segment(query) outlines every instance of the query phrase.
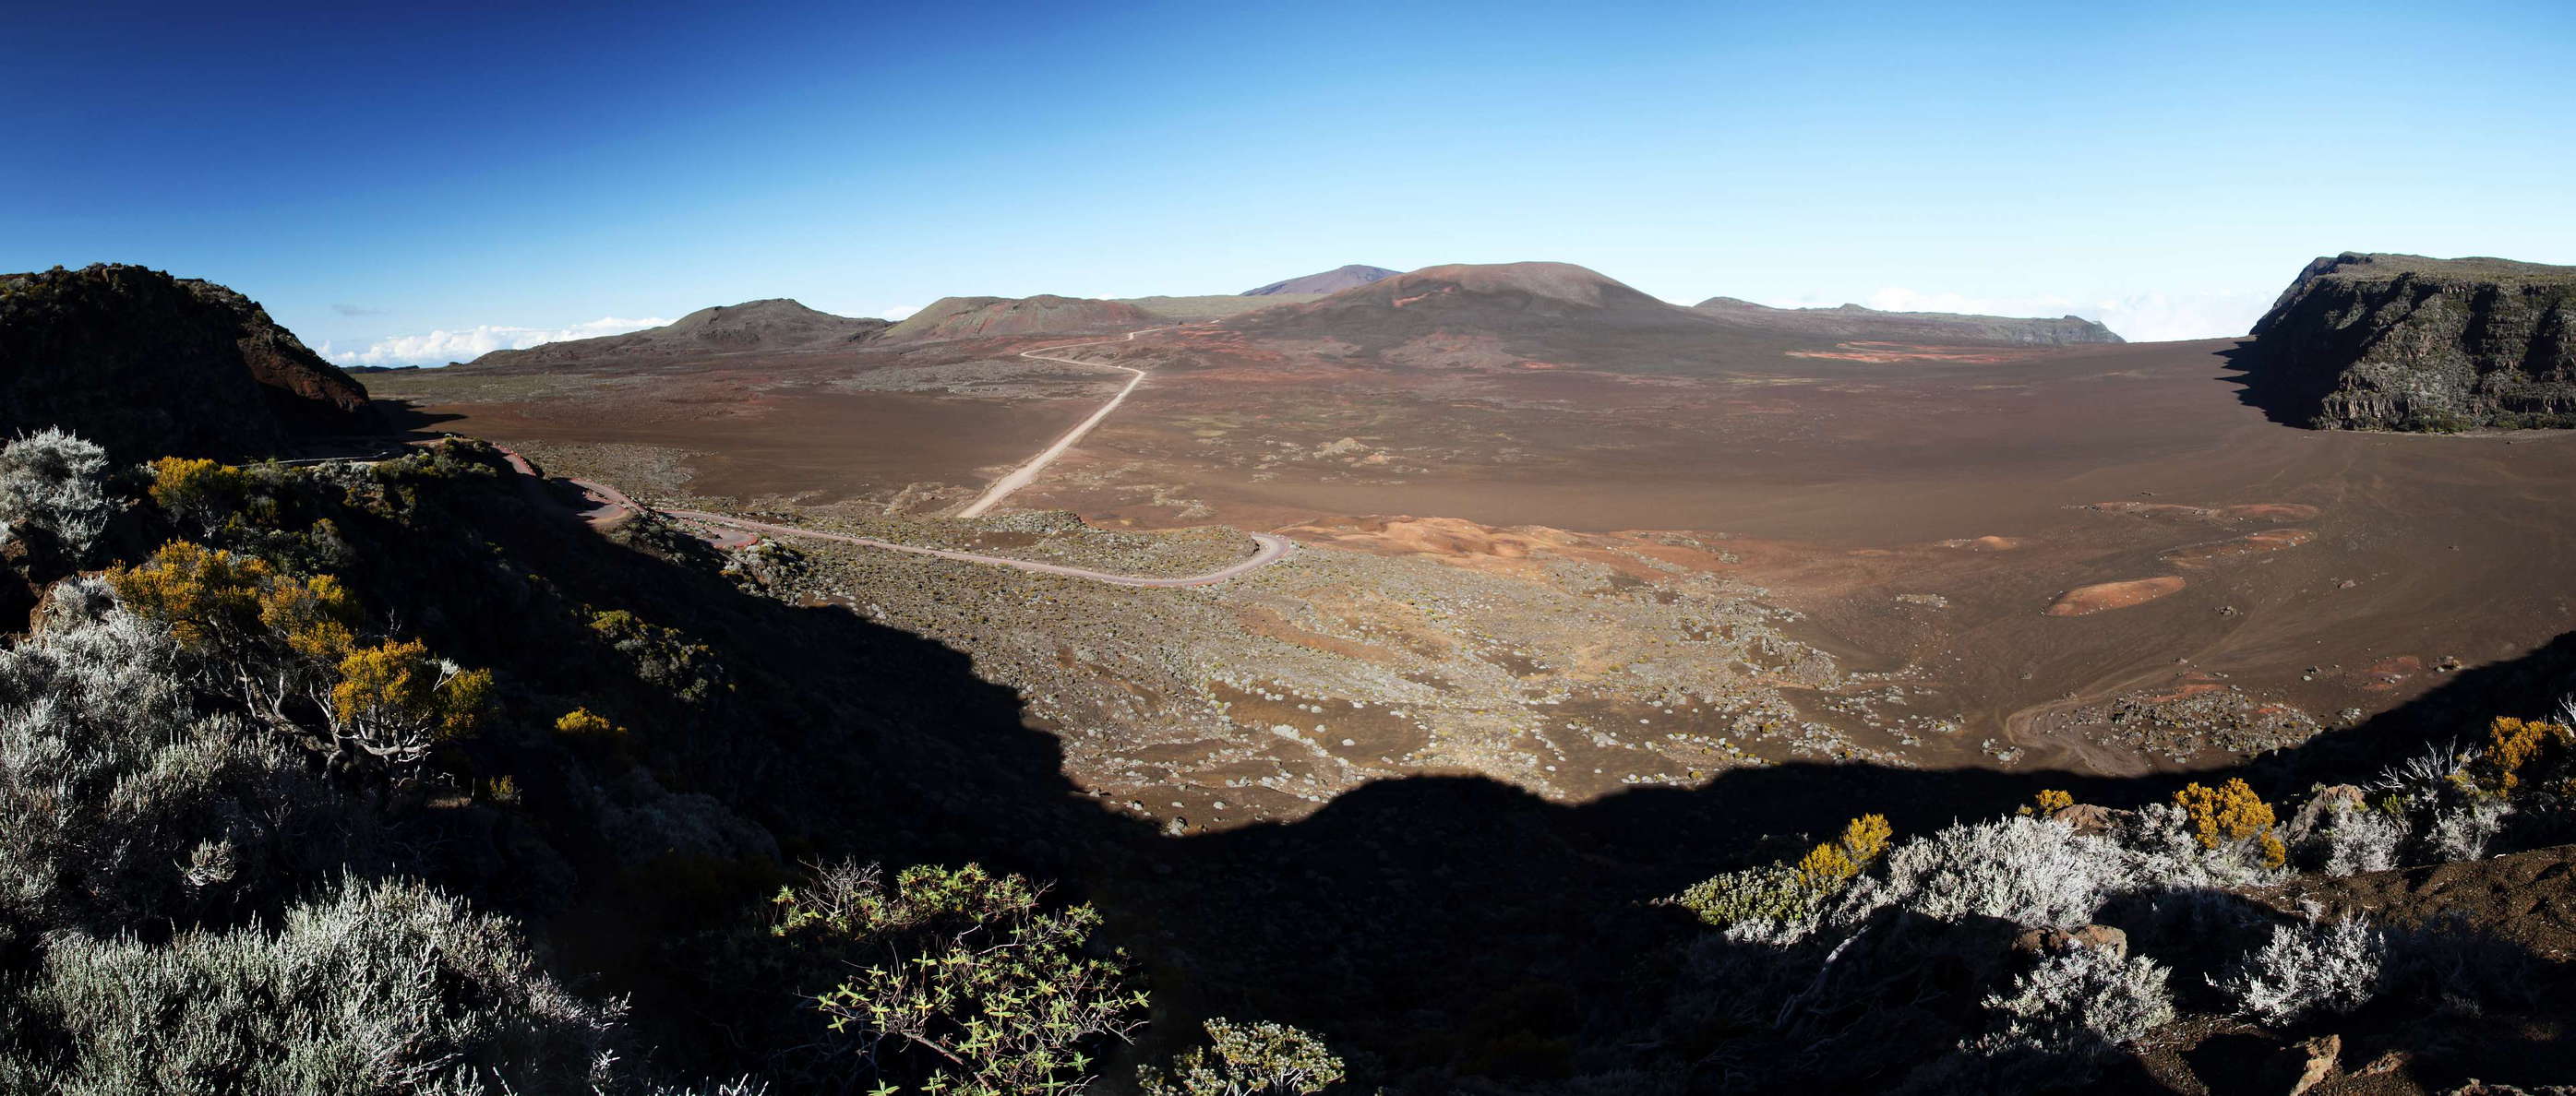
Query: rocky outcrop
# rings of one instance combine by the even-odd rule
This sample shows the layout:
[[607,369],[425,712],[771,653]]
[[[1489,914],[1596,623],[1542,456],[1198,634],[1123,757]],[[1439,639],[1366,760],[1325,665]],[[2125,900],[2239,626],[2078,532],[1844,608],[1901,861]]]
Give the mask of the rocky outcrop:
[[888,320],[845,317],[814,310],[792,299],[765,299],[699,309],[668,325],[616,335],[543,344],[529,349],[493,351],[470,363],[477,368],[548,367],[618,361],[691,359],[755,352],[801,352],[840,349],[871,340],[889,328]]
[[94,439],[122,460],[177,454],[234,457],[275,454],[302,437],[375,433],[384,427],[359,384],[273,322],[260,305],[223,286],[130,265],[104,265],[0,276],[0,436],[56,425]]
[[2101,323],[2071,315],[2055,318],[2024,318],[1961,314],[1880,311],[1851,303],[1833,308],[1773,308],[1730,297],[1715,297],[1693,306],[1694,310],[1737,324],[1837,339],[2048,346],[2083,344],[2117,344],[2126,341]]
[[2253,396],[2278,418],[2331,429],[2449,430],[2486,426],[2576,427],[2576,268],[2482,258],[2439,260],[2419,256],[2347,253],[2313,261],[2256,325],[2246,364]]

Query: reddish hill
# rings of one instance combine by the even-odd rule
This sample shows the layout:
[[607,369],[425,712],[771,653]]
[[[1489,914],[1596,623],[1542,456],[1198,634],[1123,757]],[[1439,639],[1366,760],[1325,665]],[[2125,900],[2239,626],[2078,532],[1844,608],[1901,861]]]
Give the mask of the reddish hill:
[[277,453],[301,437],[373,433],[384,428],[361,386],[273,322],[261,305],[226,287],[131,265],[101,264],[83,269],[0,276],[0,435],[55,425],[86,435],[128,460],[171,454],[237,457]]
[[496,351],[479,357],[471,364],[478,367],[550,366],[615,360],[688,358],[757,351],[785,352],[839,349],[869,340],[889,328],[888,320],[842,317],[809,308],[792,299],[765,299],[697,310],[670,325],[617,335],[550,343],[528,349]]
[[1426,331],[1450,325],[1502,331],[1544,325],[1610,326],[1633,329],[1702,330],[1713,326],[1706,318],[1661,301],[1587,268],[1565,263],[1533,262],[1489,265],[1460,264],[1430,267],[1352,287],[1310,304],[1266,310],[1229,321],[1227,326],[1246,331],[1316,330],[1324,333],[1367,334]]
[[1111,334],[1154,326],[1159,320],[1131,303],[1040,295],[1026,298],[950,297],[941,299],[887,330],[883,337],[886,342],[930,342],[972,338],[1015,337],[1069,334]]
[[1776,334],[1735,326],[1664,302],[1595,271],[1564,263],[1530,263],[1434,266],[1359,286],[1308,304],[1272,308],[1226,320],[1222,326],[1255,340],[1315,340],[1351,345],[1362,356],[1387,364],[1442,367],[1507,365],[1522,360],[1573,363],[1631,371],[1674,371],[1751,353],[1774,358],[1783,344]]

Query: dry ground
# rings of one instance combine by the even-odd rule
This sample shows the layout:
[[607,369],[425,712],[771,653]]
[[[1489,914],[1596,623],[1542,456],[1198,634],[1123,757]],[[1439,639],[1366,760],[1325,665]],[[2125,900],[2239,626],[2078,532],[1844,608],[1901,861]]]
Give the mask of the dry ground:
[[[1192,827],[1299,813],[1340,790],[1395,772],[1479,771],[1567,801],[1788,757],[1866,757],[1897,764],[2062,767],[2112,774],[2213,766],[2396,706],[2461,667],[2514,657],[2576,624],[2568,575],[2576,551],[2576,435],[2444,437],[2320,433],[2278,425],[2238,399],[2225,341],[2004,351],[1863,345],[1806,347],[1756,360],[1609,368],[1517,358],[1491,337],[1445,334],[1371,356],[1332,342],[1272,342],[1194,326],[1096,352],[1155,372],[1122,409],[1012,504],[1073,511],[1106,532],[1218,526],[1281,530],[1323,550],[1216,591],[1102,591],[859,556],[827,558],[806,595],[845,601],[972,650],[993,677],[1021,686],[1067,740],[1068,767],[1099,793]],[[453,430],[545,445],[645,497],[914,525],[920,536],[997,539],[935,519],[1095,407],[1125,375],[1009,360],[1023,340],[532,375],[378,374],[368,380]],[[1051,528],[1050,558],[1152,557],[1150,543]]]

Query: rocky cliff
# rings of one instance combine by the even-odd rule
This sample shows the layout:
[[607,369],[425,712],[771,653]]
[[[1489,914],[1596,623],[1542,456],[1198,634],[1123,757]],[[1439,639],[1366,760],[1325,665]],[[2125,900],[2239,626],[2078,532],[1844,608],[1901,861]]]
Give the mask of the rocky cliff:
[[372,433],[384,428],[361,386],[273,322],[261,306],[227,287],[135,266],[105,264],[0,277],[0,436],[56,424],[96,440],[123,459],[178,454],[236,457],[273,454],[304,437]]
[[2249,387],[2277,416],[2323,428],[2351,429],[2446,430],[2485,426],[2576,427],[2576,268],[2481,258],[2440,260],[2408,255],[2348,253],[2312,261],[2257,325],[2248,359]]

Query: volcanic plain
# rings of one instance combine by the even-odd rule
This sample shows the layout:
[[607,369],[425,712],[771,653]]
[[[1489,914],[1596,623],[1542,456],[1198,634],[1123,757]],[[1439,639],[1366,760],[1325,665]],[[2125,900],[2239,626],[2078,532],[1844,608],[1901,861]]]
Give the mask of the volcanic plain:
[[[1327,296],[1257,297],[1161,317],[1137,303],[1047,301],[1047,333],[892,341],[873,328],[825,342],[594,353],[364,375],[372,394],[431,428],[486,436],[645,500],[892,539],[1149,572],[1232,555],[1229,530],[1279,531],[1309,550],[1216,587],[1143,590],[812,542],[773,549],[760,566],[779,596],[844,606],[966,649],[1064,742],[1067,772],[1094,794],[1182,832],[1299,815],[1370,780],[1415,773],[1478,772],[1566,802],[1642,785],[1696,785],[1729,768],[1801,759],[2118,774],[2219,767],[2391,709],[2463,669],[2518,656],[2576,625],[2562,577],[2576,560],[2576,436],[2545,430],[2438,436],[2313,431],[2277,421],[2246,395],[2244,342],[2096,343],[2081,321],[1950,323],[1837,314],[1829,326],[1668,305],[1579,267],[1440,267],[1368,281]],[[1149,373],[1119,410],[988,518],[946,516],[1115,394],[1130,373],[1017,356],[1134,330],[1139,313],[1160,331],[1059,353]]]

